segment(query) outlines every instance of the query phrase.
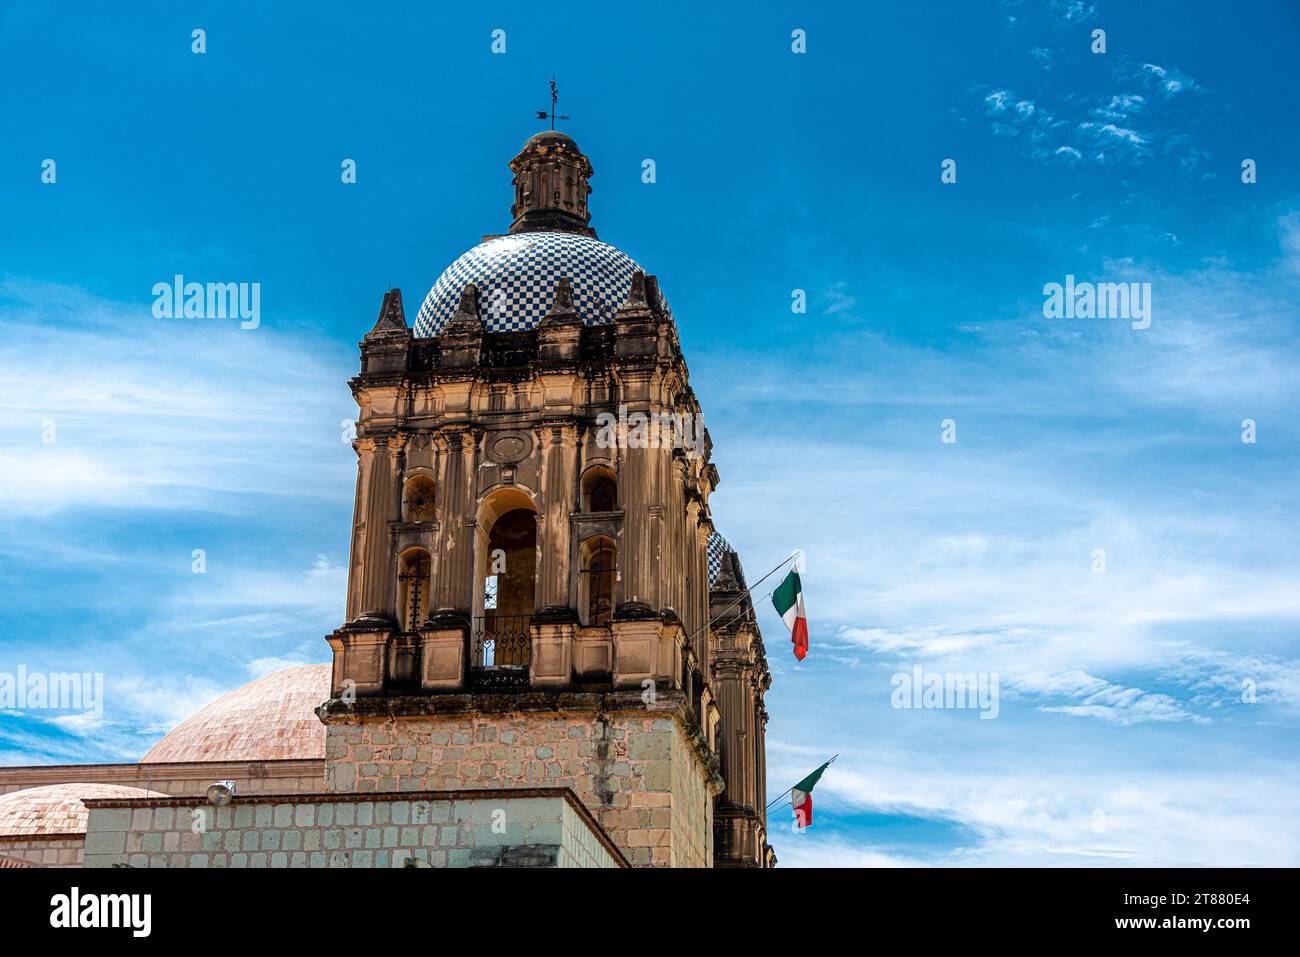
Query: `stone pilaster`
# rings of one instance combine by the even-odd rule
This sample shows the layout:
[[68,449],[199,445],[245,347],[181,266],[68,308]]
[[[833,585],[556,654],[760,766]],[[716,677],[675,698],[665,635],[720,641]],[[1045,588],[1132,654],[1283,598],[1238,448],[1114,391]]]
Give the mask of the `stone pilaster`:
[[537,444],[541,450],[543,479],[541,493],[544,510],[538,521],[538,563],[536,607],[539,611],[550,613],[569,609],[570,575],[575,571],[569,566],[572,549],[570,517],[575,508],[577,461],[577,430],[574,424],[546,425],[536,430]]
[[445,477],[445,519],[440,530],[440,559],[433,587],[434,600],[430,605],[440,611],[456,611],[468,617],[476,613],[471,607],[473,594],[475,538],[474,519],[476,497],[474,487],[478,431],[470,429],[458,429],[446,432],[447,446]]
[[361,557],[358,572],[359,589],[356,605],[360,610],[359,615],[396,619],[396,567],[387,523],[397,518],[399,509],[393,453],[399,444],[387,437],[358,439],[359,453],[363,461],[362,470],[366,474],[362,513],[360,517],[358,535]]

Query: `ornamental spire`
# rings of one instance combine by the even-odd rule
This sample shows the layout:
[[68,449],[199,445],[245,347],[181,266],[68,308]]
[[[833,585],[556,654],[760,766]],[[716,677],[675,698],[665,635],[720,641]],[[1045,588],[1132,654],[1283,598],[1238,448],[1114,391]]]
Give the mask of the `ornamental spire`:
[[384,295],[383,302],[376,322],[370,331],[365,337],[368,340],[378,338],[409,335],[409,330],[405,319],[400,290],[394,288]]

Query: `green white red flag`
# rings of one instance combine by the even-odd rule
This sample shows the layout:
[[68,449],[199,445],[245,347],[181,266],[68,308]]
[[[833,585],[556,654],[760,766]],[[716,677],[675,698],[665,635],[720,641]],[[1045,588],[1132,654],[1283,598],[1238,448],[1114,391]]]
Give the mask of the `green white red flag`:
[[802,780],[791,789],[791,803],[793,807],[797,827],[802,829],[812,824],[813,816],[812,791],[831,761],[828,761]]
[[807,621],[800,578],[796,569],[792,567],[783,582],[774,590],[772,598],[776,610],[791,633],[794,654],[797,660],[803,660],[807,653],[809,643]]

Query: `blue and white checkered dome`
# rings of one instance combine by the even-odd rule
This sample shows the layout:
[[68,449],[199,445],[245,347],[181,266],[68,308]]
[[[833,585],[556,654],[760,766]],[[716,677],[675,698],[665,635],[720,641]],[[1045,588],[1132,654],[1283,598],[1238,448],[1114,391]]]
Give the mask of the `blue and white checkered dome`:
[[715,530],[709,536],[706,547],[709,585],[712,589],[721,571],[722,560],[725,553],[734,551],[727,540],[720,533]]
[[[552,308],[556,285],[562,277],[571,280],[575,307],[586,326],[610,323],[627,296],[634,272],[643,268],[619,249],[586,235],[560,231],[536,231],[506,235],[487,240],[459,257],[436,281],[418,312],[414,328],[415,336],[436,336],[456,312],[463,288],[472,282],[479,290],[480,310],[487,332],[513,332],[533,329]],[[666,302],[661,298],[662,307],[669,312]]]

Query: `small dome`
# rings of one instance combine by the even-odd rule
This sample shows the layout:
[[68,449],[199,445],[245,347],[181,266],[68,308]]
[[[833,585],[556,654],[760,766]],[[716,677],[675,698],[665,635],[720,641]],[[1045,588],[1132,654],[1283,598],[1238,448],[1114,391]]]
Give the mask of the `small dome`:
[[[572,284],[575,307],[586,325],[608,324],[627,297],[634,272],[644,269],[619,249],[583,234],[559,231],[531,231],[492,238],[468,251],[448,267],[434,284],[419,311],[414,328],[416,337],[436,336],[455,313],[465,286],[472,283],[478,287],[480,312],[488,333],[532,330],[552,308],[557,281],[566,277]],[[669,311],[661,296],[662,309]]]
[[314,710],[331,696],[331,664],[314,664],[277,671],[224,694],[175,727],[142,758],[140,763],[324,759],[326,730]]
[[166,797],[162,793],[126,786],[90,783],[65,783],[16,791],[0,797],[0,836],[82,834],[86,832],[89,812],[83,803],[84,799],[114,799],[156,797]]
[[535,134],[529,138],[524,147],[525,150],[530,146],[564,146],[576,152],[581,152],[576,143],[568,134],[558,130],[545,130]]

